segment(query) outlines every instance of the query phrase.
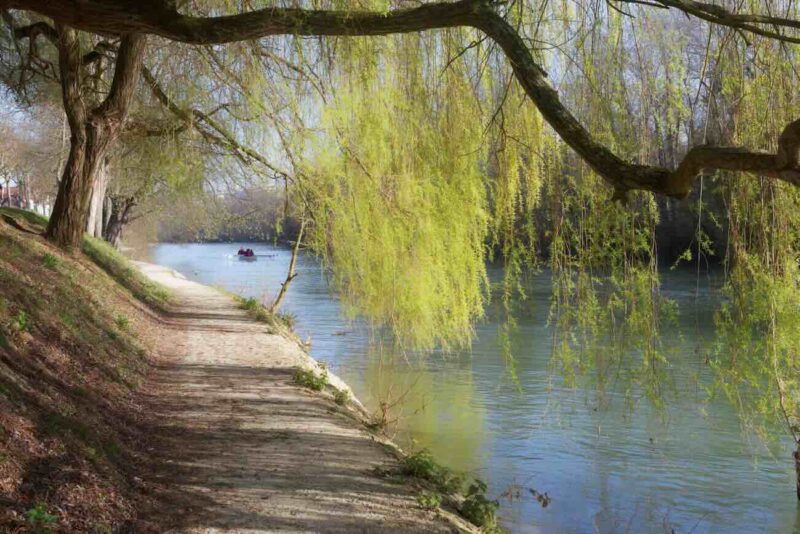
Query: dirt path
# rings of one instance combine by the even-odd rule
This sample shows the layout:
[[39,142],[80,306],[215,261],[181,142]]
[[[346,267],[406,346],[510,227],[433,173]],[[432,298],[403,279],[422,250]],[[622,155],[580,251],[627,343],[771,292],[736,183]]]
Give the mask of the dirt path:
[[266,326],[251,319],[232,299],[209,287],[189,281],[170,269],[148,264],[138,264],[143,273],[172,291],[174,306],[157,345],[165,361],[153,375],[150,387],[160,426],[158,482],[169,491],[163,496],[161,509],[151,512],[163,524],[174,524],[173,532],[452,532],[475,531],[453,514],[426,512],[416,504],[417,491],[407,483],[377,474],[398,464],[388,447],[378,442],[349,411],[334,404],[329,394],[315,393],[294,385],[292,377],[295,367],[316,365],[295,343],[281,336],[268,334]]

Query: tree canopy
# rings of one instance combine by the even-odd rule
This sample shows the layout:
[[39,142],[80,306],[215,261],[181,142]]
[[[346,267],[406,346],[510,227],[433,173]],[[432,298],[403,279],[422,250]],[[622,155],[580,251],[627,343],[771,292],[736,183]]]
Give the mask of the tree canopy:
[[[193,172],[216,186],[236,175],[262,177],[287,192],[289,211],[308,222],[306,242],[329,266],[333,285],[350,308],[393,330],[405,346],[451,348],[467,343],[490,298],[504,304],[506,337],[526,296],[525,272],[550,266],[554,285],[551,319],[556,367],[571,381],[597,370],[626,369],[628,392],[641,391],[660,403],[669,377],[669,347],[657,332],[675,313],[659,287],[659,229],[689,228],[672,261],[721,261],[726,271],[726,302],[716,315],[720,336],[705,361],[716,374],[714,392],[727,395],[749,419],[781,424],[797,443],[800,408],[800,361],[794,348],[800,281],[798,277],[800,176],[800,101],[796,43],[800,42],[800,7],[790,0],[706,3],[687,0],[546,0],[426,2],[207,2],[108,0],[0,0],[4,12],[3,79],[17,94],[47,99],[59,85],[72,134],[70,154],[61,183],[62,212],[52,219],[50,236],[67,244],[81,234],[96,170],[117,145],[116,175],[129,174],[133,184],[171,175],[173,184],[190,183]],[[486,259],[504,262],[505,279],[495,282],[487,276]]]

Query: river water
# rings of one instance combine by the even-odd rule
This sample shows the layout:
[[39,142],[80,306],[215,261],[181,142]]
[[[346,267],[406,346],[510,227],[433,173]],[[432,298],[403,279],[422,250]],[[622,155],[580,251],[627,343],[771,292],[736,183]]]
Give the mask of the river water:
[[[725,400],[707,402],[704,392],[693,377],[704,372],[701,353],[713,337],[713,314],[719,299],[709,280],[701,280],[698,299],[696,278],[688,273],[666,273],[662,292],[677,302],[680,312],[678,324],[663,333],[665,342],[676,351],[670,356],[676,391],[666,408],[659,412],[644,400],[631,409],[613,389],[601,404],[590,387],[567,387],[551,370],[551,334],[547,326],[551,283],[545,273],[533,279],[531,313],[521,318],[514,338],[518,386],[511,381],[498,338],[498,325],[491,314],[476,329],[477,336],[470,351],[447,355],[396,355],[387,341],[357,320],[347,320],[337,298],[330,293],[318,261],[304,254],[282,309],[295,315],[298,335],[311,341],[311,354],[351,385],[357,395],[371,410],[386,402],[396,439],[408,447],[428,447],[441,462],[487,481],[490,495],[499,498],[502,524],[513,533],[672,533],[800,533],[800,518],[790,451],[782,444],[767,447],[741,431],[737,416]],[[271,300],[286,275],[290,251],[266,244],[249,244],[260,256],[256,262],[240,262],[233,256],[239,244],[160,244],[149,247],[149,261],[171,267],[198,282],[219,286],[244,296]],[[551,503],[545,508],[531,496],[529,488],[548,495]]]

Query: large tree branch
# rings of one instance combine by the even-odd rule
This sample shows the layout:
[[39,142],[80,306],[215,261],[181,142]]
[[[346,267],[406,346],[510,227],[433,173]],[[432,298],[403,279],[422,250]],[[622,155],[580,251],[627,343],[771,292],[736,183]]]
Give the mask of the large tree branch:
[[119,124],[123,122],[133,98],[139,77],[146,44],[146,37],[141,34],[127,34],[122,37],[118,51],[112,84],[108,94],[104,101],[92,112],[92,116]]
[[[716,169],[752,172],[800,184],[797,154],[800,136],[797,122],[790,124],[780,138],[778,154],[769,154],[728,147],[694,147],[676,170],[627,162],[595,140],[580,122],[566,109],[517,31],[495,11],[491,0],[465,0],[427,4],[419,7],[382,12],[372,12],[268,8],[235,15],[218,17],[197,17],[182,15],[168,0],[84,0],[79,3],[69,0],[8,0],[12,6],[33,10],[82,29],[101,33],[122,34],[130,32],[152,33],[174,40],[198,44],[221,43],[275,35],[370,36],[463,26],[481,29],[500,46],[510,61],[519,82],[547,121],[568,145],[618,192],[640,189],[675,197],[685,197],[696,176],[705,169]],[[664,7],[673,7],[715,23],[764,34],[765,30],[758,23],[793,29],[800,25],[793,20],[757,15],[745,16],[728,12],[719,7],[690,0],[653,0]],[[781,38],[785,36],[772,32],[768,37]]]
[[[718,5],[692,0],[653,0],[653,5],[658,5],[667,8],[674,8],[712,23],[742,30],[773,39],[794,43],[800,43],[800,37],[788,35],[781,32],[788,29],[793,30],[800,30],[800,20],[757,13],[737,13]],[[618,2],[631,3],[641,3],[641,0],[614,0]]]
[[83,131],[87,113],[86,106],[81,96],[81,50],[77,31],[58,23],[55,29],[59,56],[59,69],[62,91],[62,98],[66,115],[73,135]]
[[[166,108],[182,121],[188,127],[198,132],[207,140],[214,144],[222,146],[247,165],[255,160],[276,175],[288,177],[288,173],[278,168],[257,151],[239,142],[234,134],[217,121],[213,119],[207,114],[195,109],[185,109],[179,106],[167,95],[154,76],[147,67],[142,67],[142,74],[154,97]],[[215,132],[209,132],[204,128],[199,127],[202,121]]]
[[[56,45],[59,51],[59,68],[62,79],[62,88],[65,107],[69,117],[70,109],[74,108],[84,116],[86,112],[85,105],[80,95],[82,67],[87,64],[101,59],[116,47],[103,40],[91,51],[85,54],[81,53],[79,40],[76,31],[59,23],[55,28],[45,22],[41,21],[30,25],[14,28],[15,39],[27,38],[32,44],[40,34]],[[101,120],[121,123],[124,119],[135,91],[139,76],[147,38],[142,34],[124,34],[116,52],[115,70],[109,93],[100,105],[91,111],[92,117]]]

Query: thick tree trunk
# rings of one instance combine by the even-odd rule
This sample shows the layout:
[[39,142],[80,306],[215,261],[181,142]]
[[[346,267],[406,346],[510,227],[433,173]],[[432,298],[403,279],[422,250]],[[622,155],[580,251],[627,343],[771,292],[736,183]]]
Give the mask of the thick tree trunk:
[[104,159],[111,136],[107,128],[88,125],[76,134],[72,133],[70,151],[46,233],[47,237],[59,244],[68,247],[76,247],[80,244],[83,234],[86,229],[93,187],[100,162]]
[[83,57],[77,32],[60,24],[55,30],[58,49],[63,101],[70,128],[70,151],[61,179],[57,196],[46,232],[47,237],[62,247],[69,248],[79,247],[83,234],[87,227],[92,194],[99,168],[104,161],[110,144],[114,141],[124,121],[134,93],[139,75],[146,40],[141,35],[125,35],[122,39],[117,56],[113,80],[107,97],[99,106],[90,110],[85,106],[90,97],[84,93],[83,80]]

